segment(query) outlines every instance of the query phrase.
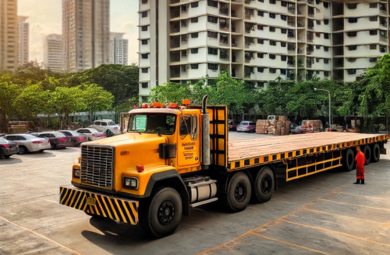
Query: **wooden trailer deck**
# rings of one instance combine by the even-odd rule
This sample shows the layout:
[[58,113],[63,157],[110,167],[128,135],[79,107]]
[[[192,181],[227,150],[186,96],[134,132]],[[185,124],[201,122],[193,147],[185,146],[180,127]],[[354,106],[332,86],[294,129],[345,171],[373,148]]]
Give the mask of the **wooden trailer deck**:
[[357,145],[372,144],[376,142],[386,142],[390,135],[333,132],[323,132],[319,133],[315,133],[284,136],[276,136],[264,137],[251,140],[228,142],[228,170],[236,170],[249,167],[255,165],[259,165],[270,162],[275,162],[321,152],[328,152],[345,148],[357,146]]

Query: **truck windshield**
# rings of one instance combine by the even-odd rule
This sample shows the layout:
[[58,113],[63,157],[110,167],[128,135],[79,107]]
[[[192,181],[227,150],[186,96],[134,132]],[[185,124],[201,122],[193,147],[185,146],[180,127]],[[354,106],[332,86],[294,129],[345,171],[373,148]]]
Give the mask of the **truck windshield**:
[[130,119],[129,132],[134,131],[149,133],[155,133],[168,135],[172,135],[175,131],[176,115],[160,113],[156,114],[131,114]]

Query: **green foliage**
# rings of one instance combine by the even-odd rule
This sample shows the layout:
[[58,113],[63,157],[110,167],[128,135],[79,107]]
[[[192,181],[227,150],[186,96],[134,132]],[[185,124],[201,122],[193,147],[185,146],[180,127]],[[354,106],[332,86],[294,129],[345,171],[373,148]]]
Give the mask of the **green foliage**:
[[14,115],[16,112],[16,110],[13,104],[16,98],[20,91],[20,85],[19,85],[4,81],[5,82],[0,82],[0,110],[1,124],[0,129],[4,132],[5,132],[7,123],[10,116]]
[[89,113],[89,121],[92,122],[92,118],[93,112],[111,109],[113,100],[114,100],[114,96],[110,92],[105,90],[101,87],[96,84],[91,84],[89,85],[82,85],[81,87],[83,91],[82,90],[81,98],[82,104],[83,104],[81,108],[88,111]]

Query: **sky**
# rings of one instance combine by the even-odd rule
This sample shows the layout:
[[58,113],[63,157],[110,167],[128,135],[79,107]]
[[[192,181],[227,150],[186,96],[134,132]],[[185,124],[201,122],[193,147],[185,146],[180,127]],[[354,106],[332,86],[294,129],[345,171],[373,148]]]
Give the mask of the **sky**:
[[[29,16],[27,21],[30,25],[30,34],[29,43],[30,53],[29,60],[37,60],[39,64],[43,61],[44,43],[45,36],[49,34],[62,34],[62,0],[18,0],[18,16]],[[129,59],[128,64],[139,62],[137,53],[138,49],[138,32],[137,28],[138,18],[138,0],[110,0],[110,28],[111,32],[121,32],[125,33],[124,38],[129,39]]]

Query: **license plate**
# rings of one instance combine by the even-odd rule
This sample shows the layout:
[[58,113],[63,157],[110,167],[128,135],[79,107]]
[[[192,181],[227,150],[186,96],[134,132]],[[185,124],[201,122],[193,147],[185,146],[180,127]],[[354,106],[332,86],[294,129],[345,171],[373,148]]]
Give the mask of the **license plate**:
[[96,199],[91,197],[87,197],[86,201],[87,205],[94,206],[95,206],[96,202]]

